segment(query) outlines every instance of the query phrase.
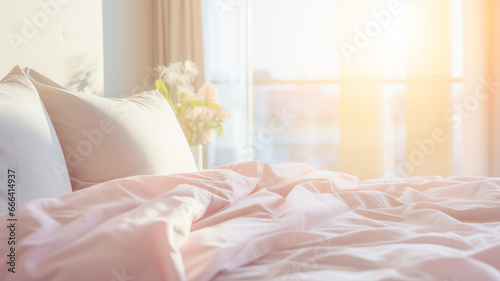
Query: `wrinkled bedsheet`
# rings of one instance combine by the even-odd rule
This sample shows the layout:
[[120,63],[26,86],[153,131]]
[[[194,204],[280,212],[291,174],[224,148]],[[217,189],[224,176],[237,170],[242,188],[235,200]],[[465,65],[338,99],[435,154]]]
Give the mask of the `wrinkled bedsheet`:
[[246,162],[198,172],[165,176],[137,176],[105,182],[58,198],[34,200],[16,209],[15,248],[15,273],[10,272],[8,239],[10,232],[7,226],[8,213],[1,213],[0,220],[4,225],[0,234],[0,280],[94,281],[229,280],[436,280],[444,281],[467,280],[481,281],[500,280],[500,179],[471,177],[413,177],[390,182],[379,180],[359,182],[356,177],[336,172],[318,171],[305,164],[291,164],[270,165],[260,162]]

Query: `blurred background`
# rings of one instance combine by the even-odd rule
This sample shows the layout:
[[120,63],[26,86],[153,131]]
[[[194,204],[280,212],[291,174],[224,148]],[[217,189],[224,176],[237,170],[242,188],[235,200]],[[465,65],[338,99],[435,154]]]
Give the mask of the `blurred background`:
[[[262,160],[270,163],[293,162],[306,162],[320,169],[335,170],[357,175],[363,179],[433,174],[445,176],[455,174],[500,176],[500,98],[500,57],[497,51],[500,47],[500,2],[492,0],[374,0],[209,0],[163,1],[103,0],[105,93],[109,96],[124,96],[151,87],[156,75],[153,69],[159,62],[166,63],[186,59],[196,60],[205,82],[215,83],[219,91],[221,104],[233,111],[233,121],[229,124],[223,137],[213,138],[205,150],[206,166],[211,167],[247,160]],[[164,48],[165,57],[159,57],[158,48]]]

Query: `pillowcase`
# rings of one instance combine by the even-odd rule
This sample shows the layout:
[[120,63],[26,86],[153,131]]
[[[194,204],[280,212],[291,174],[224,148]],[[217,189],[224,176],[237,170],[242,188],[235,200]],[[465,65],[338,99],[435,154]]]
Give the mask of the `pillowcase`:
[[38,91],[50,117],[60,141],[67,165],[72,187],[74,191],[102,182],[118,178],[139,175],[163,175],[173,173],[191,172],[196,171],[195,163],[188,144],[173,112],[169,104],[157,90],[144,92],[128,98],[118,99],[110,99],[82,93],[73,92],[59,85],[32,69],[25,69],[25,73],[31,80]]
[[67,194],[72,192],[69,178],[63,154],[56,134],[48,116],[33,85],[20,68],[16,66],[0,83],[0,194],[0,213],[9,210],[9,205],[15,208],[28,201],[39,198],[54,197]]

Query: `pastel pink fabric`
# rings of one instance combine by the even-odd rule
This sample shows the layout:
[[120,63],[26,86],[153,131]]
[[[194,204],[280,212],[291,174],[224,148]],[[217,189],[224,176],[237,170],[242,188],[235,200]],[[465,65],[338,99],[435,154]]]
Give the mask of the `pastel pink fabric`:
[[[271,166],[261,162],[247,162],[199,172],[164,176],[137,176],[105,182],[58,198],[34,200],[17,209],[15,274],[8,272],[5,226],[1,233],[0,280],[48,280],[57,281],[80,280],[130,281],[135,280],[157,281],[164,280],[462,280],[500,280],[500,178],[453,177],[445,179],[435,177],[408,178],[395,182],[378,181],[358,182],[355,177],[336,172],[318,171],[305,164],[285,164]],[[0,221],[7,222],[7,214],[2,212]]]

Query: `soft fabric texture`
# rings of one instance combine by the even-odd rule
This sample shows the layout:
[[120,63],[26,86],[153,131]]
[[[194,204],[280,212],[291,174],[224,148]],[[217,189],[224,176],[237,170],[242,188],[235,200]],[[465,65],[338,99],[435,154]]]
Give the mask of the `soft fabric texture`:
[[[64,157],[57,136],[35,88],[18,65],[0,82],[0,213],[8,210],[9,197],[16,198],[16,208],[28,201],[39,198],[52,197],[66,194],[72,192]],[[9,184],[13,192],[9,194]]]
[[142,93],[129,98],[119,99],[108,99],[102,97],[73,92],[55,83],[46,77],[31,69],[25,69],[26,74],[31,80],[38,91],[50,117],[60,141],[66,160],[73,190],[78,190],[94,184],[118,178],[136,175],[164,175],[174,173],[189,172],[196,171],[196,167],[186,139],[168,102],[156,90]]
[[[106,182],[62,197],[29,202],[18,211],[18,218],[24,222],[17,229],[16,274],[8,273],[7,255],[0,255],[0,280],[48,280],[55,281],[120,280],[189,281],[228,280],[344,280],[478,281],[500,280],[500,178],[451,177],[446,179],[435,177],[414,177],[390,183],[383,181],[358,182],[356,177],[336,172],[318,171],[305,164],[268,165],[261,162],[247,162],[199,172],[166,176],[140,176]],[[0,251],[6,253],[6,233],[0,232]],[[6,214],[0,214],[0,222],[7,219]]]
[[185,0],[181,1],[159,0],[153,1],[153,12],[152,16],[153,22],[153,53],[155,65],[168,65],[168,63],[189,60],[194,61],[198,68],[199,73],[194,82],[196,90],[204,84],[204,68],[202,20],[202,0]]

